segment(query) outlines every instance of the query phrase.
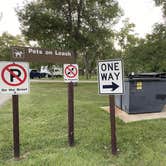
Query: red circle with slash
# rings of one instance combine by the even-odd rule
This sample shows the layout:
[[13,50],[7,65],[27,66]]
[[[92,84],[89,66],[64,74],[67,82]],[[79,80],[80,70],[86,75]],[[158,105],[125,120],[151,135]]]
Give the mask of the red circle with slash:
[[77,76],[78,72],[77,67],[71,64],[67,66],[66,65],[65,72],[66,77],[71,78],[75,78]]
[[[1,75],[2,79],[7,85],[14,86],[18,86],[24,83],[27,78],[27,73],[23,66],[22,66],[18,64],[10,64],[6,66],[5,66],[2,71]],[[12,76],[17,79],[18,82],[16,83],[11,83],[10,81],[6,80],[5,76],[5,72],[7,72]],[[22,79],[17,75],[9,68],[13,67],[15,68],[16,66],[18,70],[21,70],[19,71],[23,74],[23,78]]]

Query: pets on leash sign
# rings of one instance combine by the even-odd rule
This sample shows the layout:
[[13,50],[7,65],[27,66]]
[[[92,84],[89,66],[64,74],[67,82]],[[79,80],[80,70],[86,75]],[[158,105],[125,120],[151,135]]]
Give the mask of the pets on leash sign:
[[5,94],[13,94],[11,95],[25,94],[29,93],[29,64],[24,62],[0,62],[0,93]]
[[64,64],[64,71],[63,69],[64,73],[64,81],[67,82],[78,82],[78,65],[76,64]]
[[123,94],[124,92],[123,75],[123,68],[122,61],[120,60],[108,60],[106,61],[98,61],[98,76],[99,90],[99,94]]

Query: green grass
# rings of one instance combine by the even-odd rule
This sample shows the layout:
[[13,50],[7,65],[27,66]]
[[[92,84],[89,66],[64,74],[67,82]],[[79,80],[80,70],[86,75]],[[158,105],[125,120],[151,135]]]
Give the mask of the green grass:
[[29,95],[24,95],[20,96],[20,139],[21,155],[22,159],[16,162],[13,158],[12,127],[12,118],[11,101],[8,101],[4,106],[0,108],[0,165],[5,166],[11,165],[14,166],[166,166],[166,120],[153,120],[137,122],[126,124],[120,120],[116,119],[118,155],[116,156],[111,155],[109,115],[100,109],[101,106],[108,105],[108,96],[99,96],[97,90],[97,84],[80,84],[75,87],[75,146],[71,148],[68,146],[67,135],[67,85],[62,83],[31,83],[31,91]]

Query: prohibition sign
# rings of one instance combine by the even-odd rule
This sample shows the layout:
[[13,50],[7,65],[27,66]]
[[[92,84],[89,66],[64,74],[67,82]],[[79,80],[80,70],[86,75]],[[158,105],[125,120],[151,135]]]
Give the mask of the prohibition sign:
[[71,78],[75,78],[77,76],[78,72],[77,67],[73,65],[69,64],[71,65],[66,66],[65,71],[65,73],[66,77]]
[[[2,79],[7,85],[14,86],[18,86],[24,83],[27,78],[27,72],[26,71],[21,65],[17,64],[10,64],[6,66],[2,71],[1,75]],[[6,80],[5,76],[5,72],[9,72],[10,75],[17,79],[17,81],[20,81],[17,83],[11,83],[10,81]],[[19,69],[23,75],[23,79],[22,79],[11,70],[10,67],[15,67],[19,68]]]

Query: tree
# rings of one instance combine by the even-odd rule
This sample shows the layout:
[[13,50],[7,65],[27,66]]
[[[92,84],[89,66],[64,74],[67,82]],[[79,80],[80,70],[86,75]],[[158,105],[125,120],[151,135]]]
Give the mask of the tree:
[[22,46],[28,45],[28,42],[23,38],[24,37],[19,35],[15,36],[14,36],[10,34],[5,32],[6,33],[3,33],[0,37],[0,60],[10,60],[11,52],[11,46],[17,45]]
[[136,45],[138,40],[138,36],[137,38],[135,33],[134,35],[134,31],[135,25],[134,23],[130,23],[129,20],[129,18],[126,18],[126,19],[122,21],[123,25],[123,26],[120,30],[120,31],[116,33],[116,37],[118,45],[122,51],[123,51],[132,45]]
[[98,34],[90,33],[89,36],[89,41],[90,39],[92,44],[91,44],[81,51],[81,55],[82,54],[80,58],[84,63],[82,64],[82,68],[84,69],[86,76],[87,79],[91,77],[92,73],[96,73],[96,61],[100,59],[104,59],[109,58],[114,56],[113,52],[114,46],[114,36],[113,32],[107,32],[109,35],[107,37],[103,38],[103,33],[99,33],[97,39],[96,36]]
[[158,6],[162,6],[163,14],[165,18],[166,15],[166,1],[164,0],[154,0],[156,5]]
[[146,38],[139,41],[138,45],[134,46],[127,50],[127,53],[126,51],[128,62],[127,60],[128,68],[128,73],[129,71],[140,72],[165,72],[166,70],[166,60],[165,62],[166,56],[166,51],[165,47],[166,43],[166,26],[162,24],[156,24],[153,29],[153,30],[152,34],[147,34]]
[[126,18],[126,19],[122,21],[123,25],[119,32],[116,33],[116,38],[115,36],[116,42],[115,40],[116,45],[116,49],[115,53],[117,57],[121,57],[124,61],[125,71],[125,73],[128,73],[130,71],[131,67],[130,65],[133,57],[129,54],[131,54],[131,49],[136,47],[137,46],[138,46],[140,40],[134,32],[135,24],[131,23],[130,23],[128,18]]
[[[117,20],[121,13],[116,0],[38,0],[26,4],[22,9],[17,9],[17,14],[20,22],[22,26],[22,33],[26,36],[31,40],[37,40],[41,46],[49,48],[57,48],[68,49],[72,51],[75,58],[75,64],[79,52],[82,56],[87,55],[87,51],[85,55],[83,50],[87,50],[98,47],[97,43],[101,43],[100,41],[106,42],[110,36],[110,28]],[[94,44],[97,47],[93,47]]]

